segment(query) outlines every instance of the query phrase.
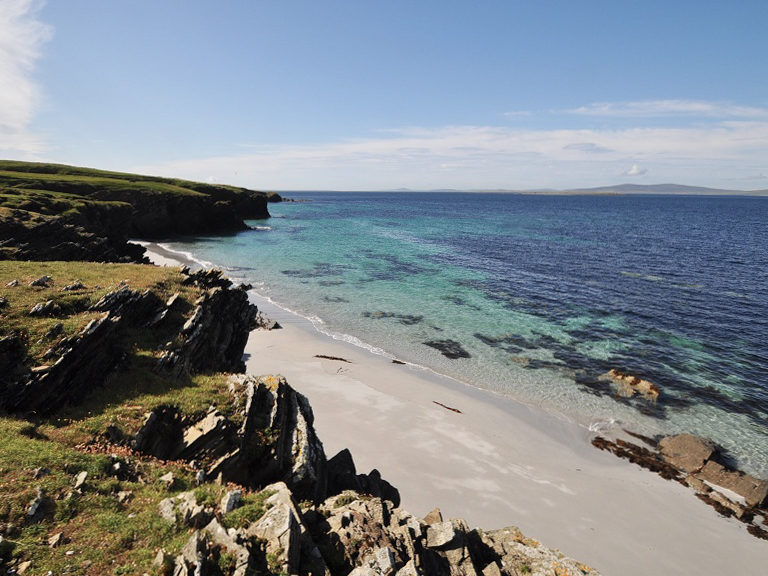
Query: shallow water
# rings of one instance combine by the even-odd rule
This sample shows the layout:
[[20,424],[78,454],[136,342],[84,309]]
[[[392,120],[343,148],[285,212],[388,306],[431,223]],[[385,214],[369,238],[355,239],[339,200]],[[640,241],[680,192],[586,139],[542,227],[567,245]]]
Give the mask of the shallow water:
[[[685,431],[711,437],[726,447],[739,466],[768,477],[768,295],[768,198],[732,197],[596,196],[540,196],[492,194],[334,193],[293,193],[312,202],[270,204],[273,219],[249,222],[256,228],[231,237],[201,238],[168,246],[225,268],[229,276],[251,283],[261,295],[313,319],[320,330],[563,415],[593,429],[620,426],[649,435]],[[615,388],[599,377],[613,367],[654,382],[662,390],[658,402],[618,396]],[[449,358],[440,353],[441,345],[467,357]]]

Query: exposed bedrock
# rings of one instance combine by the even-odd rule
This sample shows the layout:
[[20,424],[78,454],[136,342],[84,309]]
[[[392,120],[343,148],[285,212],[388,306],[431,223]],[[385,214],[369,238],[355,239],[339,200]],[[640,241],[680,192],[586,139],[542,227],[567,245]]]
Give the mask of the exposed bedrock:
[[[177,297],[164,302],[152,291],[138,292],[125,286],[106,295],[89,309],[94,312],[102,312],[102,317],[93,320],[77,334],[56,340],[43,356],[44,365],[28,366],[26,351],[28,344],[20,334],[8,335],[0,341],[0,363],[4,368],[0,382],[0,407],[10,412],[49,415],[65,405],[77,403],[93,388],[103,385],[108,376],[118,369],[129,353],[122,341],[130,329],[152,330],[166,322]],[[230,284],[218,271],[204,271],[188,275],[189,280],[207,291],[198,300],[192,315],[179,330],[178,337],[169,343],[157,366],[157,371],[178,377],[184,374],[207,371],[243,372],[242,354],[249,332],[255,325],[256,307],[249,303],[245,289],[221,287]]]

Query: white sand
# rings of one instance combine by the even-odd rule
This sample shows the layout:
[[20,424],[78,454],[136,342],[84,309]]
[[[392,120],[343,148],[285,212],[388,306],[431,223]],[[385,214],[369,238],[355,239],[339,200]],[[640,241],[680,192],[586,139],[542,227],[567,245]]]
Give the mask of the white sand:
[[[446,517],[465,518],[471,526],[493,529],[515,524],[526,534],[610,576],[762,574],[768,565],[768,543],[749,535],[742,523],[719,516],[712,508],[699,501],[689,489],[590,446],[590,432],[569,421],[421,369],[393,364],[389,359],[318,333],[310,322],[254,296],[257,306],[283,326],[281,330],[253,332],[245,352],[248,371],[255,374],[283,374],[291,385],[309,398],[315,414],[315,425],[329,458],[343,448],[350,448],[360,473],[375,468],[401,492],[402,507],[421,517],[437,505]],[[345,358],[350,363],[314,358],[317,354]],[[457,413],[440,406],[435,401],[462,411]],[[154,249],[148,256],[155,261]]]

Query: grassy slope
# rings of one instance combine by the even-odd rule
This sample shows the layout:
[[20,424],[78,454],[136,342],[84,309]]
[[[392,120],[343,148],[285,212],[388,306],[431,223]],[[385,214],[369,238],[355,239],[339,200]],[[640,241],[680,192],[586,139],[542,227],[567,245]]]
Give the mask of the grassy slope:
[[[187,414],[200,413],[219,401],[227,386],[224,374],[200,375],[170,382],[152,372],[158,345],[168,340],[170,333],[138,331],[124,344],[129,354],[126,369],[110,378],[105,387],[96,389],[83,405],[62,410],[53,420],[31,421],[0,414],[0,533],[5,532],[5,541],[0,544],[0,565],[14,557],[33,561],[34,573],[109,574],[140,574],[151,571],[153,557],[160,546],[176,555],[189,537],[188,529],[168,526],[158,515],[158,503],[170,493],[157,478],[171,470],[178,481],[172,493],[193,487],[193,472],[180,463],[166,463],[128,453],[126,449],[93,442],[113,423],[126,433],[136,433],[149,410],[161,405],[176,405]],[[180,285],[182,275],[175,269],[140,265],[67,262],[0,262],[0,295],[9,301],[0,311],[0,337],[12,330],[22,330],[29,334],[31,365],[39,365],[42,353],[51,342],[38,342],[57,321],[64,325],[63,337],[79,332],[95,314],[84,309],[108,292],[126,284],[136,290],[152,289],[165,299],[178,291],[185,303],[174,323],[179,325],[191,311],[199,289]],[[120,480],[109,474],[110,455],[115,452],[145,474],[146,482]],[[32,319],[26,313],[35,303],[53,298],[63,309],[57,317]],[[42,521],[32,522],[26,518],[27,510],[39,487],[49,496]],[[83,494],[70,496],[74,477],[84,469],[89,475]],[[28,282],[43,275],[51,275],[55,281],[49,288],[29,287]],[[217,502],[225,488],[206,484],[207,499]],[[66,544],[50,549],[48,538],[63,531]],[[79,279],[87,289],[62,293],[61,288]],[[118,502],[117,493],[128,489],[134,496],[125,503]],[[37,480],[33,477],[37,468],[48,468],[50,472]],[[21,281],[17,287],[5,286],[14,279]]]

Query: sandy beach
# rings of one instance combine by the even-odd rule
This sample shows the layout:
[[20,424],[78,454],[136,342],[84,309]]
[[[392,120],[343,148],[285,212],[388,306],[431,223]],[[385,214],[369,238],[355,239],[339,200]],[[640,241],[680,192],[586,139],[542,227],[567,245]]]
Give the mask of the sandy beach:
[[[392,363],[392,359],[319,333],[310,322],[252,294],[253,303],[283,327],[275,331],[254,330],[246,348],[247,371],[256,374],[282,374],[294,388],[308,397],[315,413],[315,426],[329,458],[344,448],[350,448],[360,473],[375,468],[401,492],[402,507],[421,517],[438,506],[446,517],[465,518],[471,526],[492,529],[515,525],[531,537],[601,571],[604,575],[625,576],[656,574],[760,574],[768,563],[768,543],[748,534],[743,523],[722,517],[698,500],[691,490],[590,446],[592,432],[561,417],[461,383],[417,367]],[[154,244],[145,244],[152,262],[176,266],[182,259]],[[341,358],[347,361],[320,359],[317,355]]]

